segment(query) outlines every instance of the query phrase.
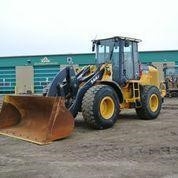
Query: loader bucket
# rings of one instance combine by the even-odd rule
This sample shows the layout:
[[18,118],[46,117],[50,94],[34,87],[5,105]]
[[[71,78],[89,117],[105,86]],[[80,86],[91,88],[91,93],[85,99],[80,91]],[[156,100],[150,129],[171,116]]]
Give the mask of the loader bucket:
[[9,136],[32,142],[43,145],[43,144],[47,144],[55,140],[59,139],[64,138],[70,135],[73,130],[74,126],[74,119],[71,113],[67,109],[64,104],[64,100],[60,97],[53,97],[31,96],[21,96],[5,95],[0,115],[0,134]]

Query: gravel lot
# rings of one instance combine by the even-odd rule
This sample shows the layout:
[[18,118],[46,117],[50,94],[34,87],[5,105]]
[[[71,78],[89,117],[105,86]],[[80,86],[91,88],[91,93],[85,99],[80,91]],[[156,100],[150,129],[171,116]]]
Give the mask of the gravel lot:
[[158,177],[167,178],[178,178],[178,98],[166,98],[159,116],[156,120],[146,121],[138,119],[134,110],[122,111],[118,120],[113,128],[105,130],[92,130],[86,127],[81,115],[78,115],[75,125],[76,125],[75,130],[71,136],[62,140],[56,141],[51,144],[43,146],[39,146],[28,142],[0,135],[0,178],[11,177],[16,178],[23,177],[35,177],[40,178],[44,177],[77,178],[113,178],[111,177],[142,178]]

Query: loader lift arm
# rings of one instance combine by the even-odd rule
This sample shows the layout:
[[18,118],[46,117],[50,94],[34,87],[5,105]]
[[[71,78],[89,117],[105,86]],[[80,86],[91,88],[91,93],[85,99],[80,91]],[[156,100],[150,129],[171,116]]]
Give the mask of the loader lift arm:
[[[83,97],[87,90],[92,86],[99,80],[101,80],[102,77],[104,72],[104,68],[101,67],[101,65],[99,65],[95,72],[90,75],[86,76],[85,76],[89,71],[89,69],[87,68],[78,75],[76,75],[72,66],[64,68],[64,69],[59,72],[53,80],[50,86],[46,95],[47,96],[53,96],[64,97],[65,99],[65,105],[69,110],[72,114],[74,118],[80,110],[81,112],[81,105]],[[79,85],[83,82],[84,82],[83,86],[79,88]]]

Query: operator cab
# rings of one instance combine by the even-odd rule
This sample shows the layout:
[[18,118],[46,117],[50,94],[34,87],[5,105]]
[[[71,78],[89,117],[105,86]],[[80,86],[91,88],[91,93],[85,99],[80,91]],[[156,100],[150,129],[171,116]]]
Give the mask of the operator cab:
[[112,68],[113,74],[112,79],[121,85],[123,85],[129,80],[139,79],[139,69],[138,48],[138,43],[142,40],[130,38],[118,36],[115,37],[110,38],[95,40],[93,42],[93,46],[92,50],[94,51],[96,47],[96,54],[95,56],[96,64],[101,65],[99,64],[107,63],[112,64]]

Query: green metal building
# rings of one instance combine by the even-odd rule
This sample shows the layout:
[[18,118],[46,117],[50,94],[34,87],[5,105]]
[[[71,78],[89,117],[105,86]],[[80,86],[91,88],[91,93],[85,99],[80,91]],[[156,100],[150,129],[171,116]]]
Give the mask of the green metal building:
[[[28,89],[35,93],[41,93],[44,86],[52,80],[59,70],[69,63],[73,63],[75,65],[82,66],[95,63],[95,53],[86,53],[84,54],[64,54],[46,55],[24,56],[16,56],[4,57],[0,57],[0,94],[15,93],[17,86],[16,86],[18,78],[17,76],[19,66],[23,66],[24,74],[24,80],[29,80],[25,74],[30,69],[33,76],[33,82],[30,87],[32,87]],[[148,63],[158,62],[163,63],[172,62],[178,66],[178,50],[171,50],[169,51],[149,51],[139,52],[140,59],[142,63]],[[28,87],[25,84],[24,87]]]

